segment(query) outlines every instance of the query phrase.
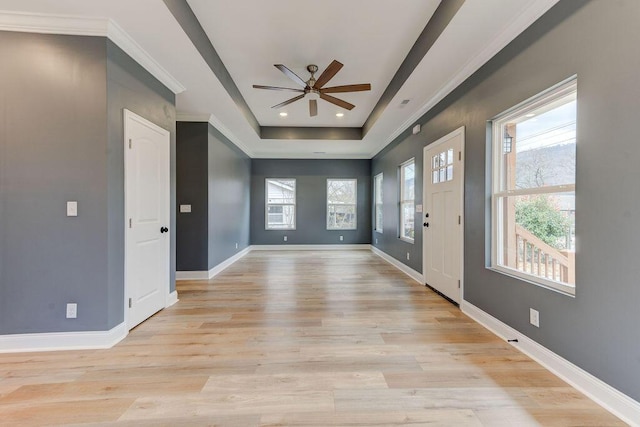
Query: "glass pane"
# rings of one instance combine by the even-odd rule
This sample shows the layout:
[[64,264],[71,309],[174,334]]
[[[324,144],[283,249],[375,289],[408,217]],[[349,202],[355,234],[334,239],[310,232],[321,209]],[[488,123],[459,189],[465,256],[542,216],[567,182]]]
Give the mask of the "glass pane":
[[576,103],[575,93],[550,104],[530,112],[507,123],[503,127],[502,133],[505,137],[504,145],[508,145],[506,140],[506,132],[511,138],[511,158],[505,162],[505,181],[506,189],[522,189],[571,184],[575,184],[576,144]]
[[414,239],[414,203],[405,203],[402,207],[402,224],[401,237],[410,239]]
[[502,255],[498,262],[502,266],[512,268],[525,273],[573,286],[575,285],[575,192],[504,197],[499,200],[501,215],[500,220],[502,237],[499,241],[504,242],[500,251]]
[[269,204],[286,203],[295,204],[295,187],[296,181],[293,179],[267,179],[267,203]]
[[382,186],[383,178],[382,174],[375,176],[375,188],[374,186],[375,198],[374,203],[379,204],[383,203],[383,199]]
[[402,200],[414,200],[415,194],[414,196],[415,187],[414,189],[415,181],[415,164],[412,162],[406,164],[402,166],[402,175],[403,179],[402,186],[403,184],[402,193]]
[[449,165],[448,167],[447,165],[447,181],[449,181],[453,180],[453,165]]
[[339,205],[331,205],[328,207],[327,228],[332,229],[356,229],[356,210],[355,206]]
[[439,172],[438,170],[434,170],[433,173],[433,177],[432,182],[435,183],[439,183]]
[[432,157],[432,169],[436,169],[439,168],[439,156],[437,155]]
[[267,207],[267,228],[272,229],[291,229],[295,228],[295,206],[290,205],[278,206],[271,206],[273,205]]
[[440,182],[445,182],[447,180],[446,175],[446,168],[441,168],[439,172],[440,174],[439,178]]
[[439,154],[440,158],[440,166],[445,166],[447,163],[446,156],[446,152],[443,152]]
[[376,205],[376,211],[375,216],[376,220],[375,224],[375,228],[378,232],[383,230],[383,212],[382,205]]
[[453,164],[453,153],[454,155],[453,149],[449,149],[447,153],[447,164]]
[[327,180],[327,203],[334,204],[356,204],[356,180]]

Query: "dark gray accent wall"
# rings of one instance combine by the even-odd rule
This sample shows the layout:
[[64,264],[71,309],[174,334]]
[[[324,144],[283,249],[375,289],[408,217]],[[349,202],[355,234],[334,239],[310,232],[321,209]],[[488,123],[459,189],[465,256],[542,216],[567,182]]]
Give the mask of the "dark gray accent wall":
[[[262,159],[252,159],[251,192],[251,245],[340,244],[369,244],[371,236],[371,175],[370,160]],[[266,178],[295,178],[297,187],[296,230],[265,230],[265,182]],[[326,187],[328,178],[357,178],[357,230],[326,230]],[[341,234],[345,238],[342,242],[338,239]],[[283,238],[286,234],[288,241],[284,242]]]
[[[178,204],[177,267],[178,271],[208,271],[249,246],[249,205],[251,159],[211,125],[207,123],[197,122],[179,122],[177,126],[177,163],[178,185],[177,192]],[[179,204],[191,204],[192,213],[179,213]]]
[[[640,400],[640,343],[636,338],[640,315],[637,306],[640,296],[637,244],[640,240],[640,200],[637,195],[637,161],[640,157],[640,145],[637,141],[637,115],[640,105],[639,56],[628,54],[636,51],[640,33],[637,18],[640,14],[640,1],[620,0],[614,2],[594,1],[561,1],[420,120],[422,132],[416,136],[403,135],[373,160],[373,174],[396,162],[399,152],[417,150],[461,126],[466,126],[465,211],[465,242],[464,279],[465,299],[636,400]],[[497,273],[487,268],[488,231],[490,219],[487,120],[574,74],[578,75],[576,198],[576,229],[578,241],[576,260],[576,294],[574,298]],[[528,324],[529,307],[540,311],[540,329]]]
[[[177,188],[177,239],[176,243],[177,261],[177,271],[208,271],[208,126],[207,122],[177,122],[177,152],[176,156]],[[180,213],[179,209],[182,204],[191,206],[191,213]]]
[[[104,38],[0,32],[0,57],[12,59],[0,62],[0,193],[0,334],[107,330],[123,321],[124,289],[123,131],[122,108],[126,107],[171,129],[175,114],[173,95],[150,75]],[[65,319],[65,305],[69,302],[78,302],[78,319]],[[66,217],[66,201],[78,201],[78,217]]]

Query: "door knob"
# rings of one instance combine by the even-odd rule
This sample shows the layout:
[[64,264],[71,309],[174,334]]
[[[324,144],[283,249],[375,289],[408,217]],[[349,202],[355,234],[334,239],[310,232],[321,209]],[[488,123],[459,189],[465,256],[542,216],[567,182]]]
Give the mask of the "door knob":
[[429,213],[426,213],[425,216],[427,218],[429,218]]
[[166,227],[161,227],[160,232],[163,233],[168,232],[168,228]]
[[429,227],[429,223],[426,222],[424,223],[423,224],[424,227]]

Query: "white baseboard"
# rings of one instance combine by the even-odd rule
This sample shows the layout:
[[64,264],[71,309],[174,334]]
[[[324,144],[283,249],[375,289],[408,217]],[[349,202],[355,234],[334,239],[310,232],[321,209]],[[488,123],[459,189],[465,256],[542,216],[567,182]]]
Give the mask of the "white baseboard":
[[112,347],[126,337],[129,332],[124,322],[109,330],[104,331],[68,332],[42,333],[26,334],[4,335],[0,336],[0,353],[32,352],[45,351],[72,350],[104,349]]
[[298,244],[284,244],[280,245],[253,245],[251,248],[256,251],[297,251],[302,250],[307,251],[330,250],[369,250],[372,245],[366,244],[320,244],[316,245]]
[[640,426],[640,403],[619,391],[587,372],[563,358],[487,313],[470,303],[463,300],[461,308],[464,313],[503,339],[517,339],[518,343],[510,343],[515,347],[539,363],[547,369],[586,395],[607,410],[632,426]]
[[248,246],[248,247],[219,264],[208,271],[176,271],[176,281],[197,280],[208,280],[212,278],[246,255],[252,250],[253,246]]
[[371,245],[371,251],[386,261],[391,264],[411,278],[422,285],[424,285],[423,275],[404,264],[386,253],[375,247]]
[[178,294],[176,290],[175,290],[168,295],[165,308],[167,308],[177,303],[178,301]]

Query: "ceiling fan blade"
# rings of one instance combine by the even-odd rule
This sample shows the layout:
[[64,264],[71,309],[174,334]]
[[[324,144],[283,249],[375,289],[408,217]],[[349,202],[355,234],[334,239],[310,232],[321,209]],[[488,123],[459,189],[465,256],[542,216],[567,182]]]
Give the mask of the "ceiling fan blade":
[[349,92],[366,91],[371,90],[371,84],[353,84],[351,85],[337,86],[324,88],[320,89],[320,92],[325,93],[336,93]]
[[313,88],[319,89],[327,83],[330,79],[334,77],[337,72],[343,67],[343,64],[335,60],[333,60],[331,64],[326,68],[317,80]]
[[309,100],[309,106],[310,116],[312,117],[317,116],[317,100],[313,99]]
[[273,65],[277,68],[295,82],[302,86],[302,87],[306,87],[307,83],[301,78],[288,68],[284,65],[280,64],[275,64]]
[[281,103],[273,106],[270,108],[279,108],[290,104],[294,102],[303,98],[304,98],[305,94],[303,94],[298,96],[297,96]]
[[352,110],[355,106],[355,105],[329,95],[322,93],[321,92],[320,97],[320,98],[331,103],[348,110]]
[[290,91],[303,93],[305,91],[302,89],[289,88],[281,87],[270,86],[258,85],[253,85],[253,88],[262,89],[272,90],[285,91]]

